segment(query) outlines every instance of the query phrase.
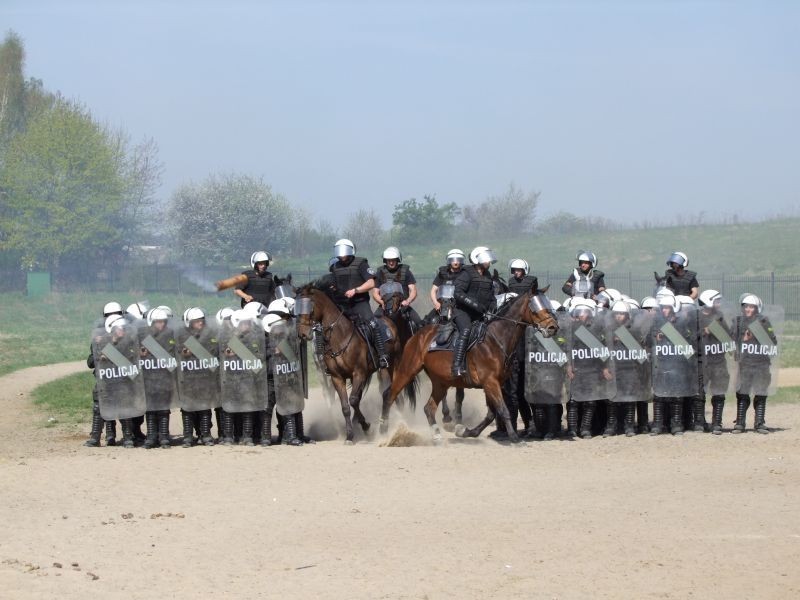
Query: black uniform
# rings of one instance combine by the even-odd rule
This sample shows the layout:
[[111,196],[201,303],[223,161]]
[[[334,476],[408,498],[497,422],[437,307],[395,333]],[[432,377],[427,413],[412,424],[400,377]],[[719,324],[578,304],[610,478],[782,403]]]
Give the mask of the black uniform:
[[690,296],[693,288],[698,288],[699,284],[696,278],[696,272],[684,269],[682,274],[678,275],[671,267],[665,271],[663,283],[667,288],[671,290],[677,295],[685,295]]
[[452,320],[459,332],[454,348],[452,370],[453,376],[462,376],[466,370],[465,360],[467,343],[472,322],[480,319],[486,312],[494,307],[495,303],[493,282],[487,271],[481,274],[476,266],[468,266],[454,279],[454,296],[456,305],[453,310]]
[[701,335],[700,355],[702,379],[701,378],[703,399],[707,395],[711,395],[712,409],[712,419],[711,432],[719,435],[722,431],[722,419],[726,392],[729,386],[730,378],[727,364],[726,355],[735,348],[735,344],[732,340],[731,330],[722,317],[712,309],[705,307],[700,310],[699,317],[699,324]]
[[[403,289],[404,300],[409,298],[409,285],[416,285],[416,280],[408,265],[400,264],[394,271],[390,270],[386,265],[381,266],[376,273],[376,289],[384,284],[395,282],[400,283]],[[415,327],[420,327],[422,323],[421,319],[416,311],[410,305],[402,310],[406,313],[406,318],[413,323]],[[374,314],[377,317],[383,316],[382,311],[379,307]]]
[[[733,433],[744,431],[746,413],[752,397],[755,414],[754,429],[761,433],[769,433],[765,425],[765,406],[771,379],[771,352],[777,353],[777,339],[771,322],[764,316],[759,314],[750,319],[742,315],[734,321],[733,332],[736,345],[736,359],[739,364],[736,396],[737,400],[737,416]],[[763,346],[748,329],[754,322],[758,322],[768,335],[773,346]]]
[[[267,270],[262,274],[253,269],[241,272],[249,278],[246,283],[238,285],[236,288],[253,297],[253,300],[261,303],[267,306],[275,299],[275,285],[272,273]],[[242,298],[241,303],[242,308],[247,303]]]
[[[587,296],[592,297],[599,293],[605,287],[604,276],[604,272],[597,269],[591,269],[586,275],[578,269],[574,269],[573,272],[562,287],[562,291],[569,296],[575,296],[575,282],[581,279],[587,279],[590,283],[591,293]],[[579,295],[585,296],[583,293]]]
[[[106,445],[111,446],[116,445],[116,420],[104,421],[100,413],[99,399],[96,380],[95,379],[92,392],[92,424],[89,438],[83,445],[90,447],[99,446],[103,423],[105,423]],[[95,366],[94,355],[90,345],[90,351],[86,362],[88,368],[92,369],[93,376],[95,376]]]

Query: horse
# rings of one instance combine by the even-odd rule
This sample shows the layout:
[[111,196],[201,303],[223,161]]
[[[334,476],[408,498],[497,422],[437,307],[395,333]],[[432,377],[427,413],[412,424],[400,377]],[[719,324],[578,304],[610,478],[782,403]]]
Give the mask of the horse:
[[[351,417],[351,406],[355,418],[365,434],[369,431],[370,426],[360,409],[361,398],[374,372],[378,370],[371,357],[368,344],[356,330],[356,326],[336,305],[328,294],[329,287],[323,280],[304,285],[298,289],[296,306],[298,335],[305,340],[311,339],[315,324],[323,337],[324,349],[324,363],[340,401],[346,428],[346,444],[352,444],[354,435]],[[393,366],[399,361],[400,355],[396,328],[390,320],[383,318],[391,333],[391,340],[386,340],[386,349],[390,359],[389,369],[379,371],[385,403],[390,388]],[[347,379],[351,380],[351,391],[348,400]]]
[[[464,387],[456,387],[454,412],[452,416],[446,397],[442,399],[441,405],[442,409],[443,424],[446,431],[454,431],[455,427],[462,425],[463,413],[463,403],[465,396]],[[505,295],[509,289],[505,281],[500,275],[497,269],[493,269],[492,282],[495,296]]]
[[[408,307],[401,305],[405,298],[402,285],[396,282],[389,282],[382,285],[379,289],[379,293],[384,304],[383,309],[383,316],[392,321],[397,329],[397,338],[401,352],[419,327],[414,324],[408,314]],[[406,387],[405,392],[412,412],[416,410],[418,382],[416,378]]]
[[380,427],[381,434],[388,432],[388,419],[391,406],[404,386],[423,369],[431,380],[432,391],[424,409],[436,443],[442,443],[442,435],[435,419],[436,408],[451,387],[484,388],[487,404],[487,416],[473,429],[458,429],[455,434],[460,437],[477,437],[494,418],[496,412],[504,420],[511,443],[516,443],[520,441],[511,424],[509,413],[502,396],[501,385],[507,376],[511,357],[521,336],[528,325],[533,325],[547,338],[557,333],[558,325],[548,299],[543,293],[530,290],[507,303],[494,315],[493,320],[488,324],[485,339],[469,351],[466,358],[468,377],[451,375],[452,354],[448,352],[427,352],[438,329],[435,325],[428,325],[412,337],[395,369],[389,394],[384,396]]

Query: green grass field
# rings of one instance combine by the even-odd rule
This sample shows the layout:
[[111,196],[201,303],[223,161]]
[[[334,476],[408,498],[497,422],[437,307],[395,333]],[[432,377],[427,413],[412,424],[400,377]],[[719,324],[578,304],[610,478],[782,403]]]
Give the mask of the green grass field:
[[90,421],[92,409],[91,395],[94,383],[94,377],[88,369],[85,373],[78,373],[40,386],[33,391],[33,403],[42,411],[47,418],[54,419],[46,422],[49,427],[58,423],[79,424]]

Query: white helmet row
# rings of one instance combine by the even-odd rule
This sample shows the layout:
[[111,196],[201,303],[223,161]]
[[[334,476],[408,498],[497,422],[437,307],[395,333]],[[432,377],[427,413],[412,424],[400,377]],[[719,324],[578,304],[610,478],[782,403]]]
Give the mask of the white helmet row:
[[150,326],[156,321],[165,321],[169,319],[172,315],[171,309],[169,307],[159,306],[148,311],[146,319],[148,326]]
[[121,305],[117,302],[112,301],[105,304],[103,310],[103,316],[107,317],[108,316],[113,314],[117,314],[121,315],[123,312]]
[[205,319],[205,313],[201,308],[197,307],[192,307],[183,312],[183,320],[185,327],[189,327],[191,322],[195,320],[201,319]]
[[255,268],[255,265],[260,262],[266,262],[268,267],[271,261],[271,256],[268,252],[264,251],[256,251],[251,255],[250,262],[252,268]]
[[394,246],[390,246],[385,249],[382,256],[384,262],[388,261],[393,259],[399,261],[397,262],[402,262],[402,256],[398,248]]
[[750,293],[745,293],[740,296],[740,305],[751,305],[755,306],[758,314],[762,312],[763,308],[763,304],[761,300],[757,295]]
[[579,263],[582,262],[589,262],[593,270],[597,265],[598,260],[596,256],[593,252],[581,250],[576,254],[576,259]]
[[511,260],[508,264],[509,272],[513,272],[513,270],[518,269],[522,269],[525,275],[529,275],[529,267],[528,262],[520,258],[516,258]]
[[569,305],[569,311],[572,316],[577,316],[587,311],[594,317],[597,309],[597,305],[594,300],[586,298],[577,297],[573,297]]
[[477,246],[470,253],[469,257],[471,264],[483,264],[488,263],[493,264],[497,262],[495,254],[489,247],[483,246]]
[[458,263],[463,265],[466,260],[465,253],[461,250],[457,248],[452,248],[454,249],[449,250],[447,254],[446,260],[448,264]]
[[671,266],[672,262],[684,268],[688,268],[689,262],[688,256],[684,253],[679,251],[673,251],[673,252],[666,261],[666,266]]
[[356,248],[354,243],[348,239],[344,238],[336,241],[334,245],[334,257],[339,258],[350,256],[355,256]]

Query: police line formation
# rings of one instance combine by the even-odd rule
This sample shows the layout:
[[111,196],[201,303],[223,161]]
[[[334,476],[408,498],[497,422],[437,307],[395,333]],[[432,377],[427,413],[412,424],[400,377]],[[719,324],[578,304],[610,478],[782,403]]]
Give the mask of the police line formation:
[[[562,288],[568,298],[563,304],[549,301],[559,329],[552,337],[530,326],[509,358],[503,396],[514,428],[521,416],[520,436],[536,439],[670,433],[678,436],[686,430],[722,434],[725,396],[735,394],[736,414],[731,433],[744,433],[748,408],[753,404],[755,432],[769,433],[765,422],[766,398],[775,392],[783,314],[780,306],[767,306],[753,293],[742,294],[736,306],[711,289],[701,291],[684,252],[671,253],[663,277],[657,275],[653,295],[638,301],[606,286],[594,252],[578,251],[576,267]],[[198,306],[186,309],[178,319],[170,308],[108,302],[93,329],[88,365],[96,373],[91,434],[85,445],[98,447],[104,424],[107,446],[116,444],[116,421],[120,421],[123,447],[169,448],[169,412],[180,407],[183,429],[182,445],[311,443],[304,430],[303,411],[308,391],[306,349],[297,332],[297,318],[309,312],[306,302],[295,302],[295,288],[268,271],[272,256],[260,250],[251,255],[251,269],[218,284],[218,289],[233,288],[242,308],[225,308],[210,316]],[[377,323],[393,294],[401,296],[401,315],[415,332],[426,326],[438,327],[437,343],[450,343],[454,388],[466,373],[465,358],[470,335],[480,323],[491,321],[499,306],[520,294],[538,290],[538,281],[523,258],[511,259],[507,282],[489,272],[497,257],[491,249],[481,245],[468,254],[453,248],[437,272],[429,294],[434,309],[423,319],[410,307],[417,296],[416,279],[396,246],[384,250],[382,267],[373,270],[348,239],[337,240],[326,283],[331,298],[344,315],[364,325],[362,330],[370,333],[376,370],[389,367],[384,329]],[[314,338],[316,365],[325,349],[320,335]],[[509,437],[500,419],[491,437]],[[712,402],[711,424],[706,423],[706,398]],[[277,415],[276,438],[272,434],[273,413]],[[213,410],[217,437],[211,435]],[[566,430],[562,424],[566,405]]]

